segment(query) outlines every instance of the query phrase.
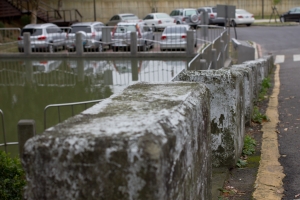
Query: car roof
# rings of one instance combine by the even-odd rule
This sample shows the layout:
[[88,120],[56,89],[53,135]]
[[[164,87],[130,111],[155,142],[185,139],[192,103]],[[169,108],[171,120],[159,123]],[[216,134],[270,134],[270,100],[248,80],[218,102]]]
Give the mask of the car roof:
[[28,24],[22,28],[42,28],[50,26],[54,26],[58,27],[58,26],[52,23],[46,23],[42,24]]
[[84,25],[85,26],[98,24],[102,24],[105,25],[101,22],[78,22],[80,23],[75,23],[71,25],[72,27],[75,26],[83,26]]
[[133,15],[138,16],[132,13],[120,13],[122,14],[118,14],[116,15],[122,16],[129,15]]
[[140,25],[138,26],[143,25],[145,24],[142,22],[118,22],[120,23],[116,24],[121,26],[124,25],[122,26],[129,25]]

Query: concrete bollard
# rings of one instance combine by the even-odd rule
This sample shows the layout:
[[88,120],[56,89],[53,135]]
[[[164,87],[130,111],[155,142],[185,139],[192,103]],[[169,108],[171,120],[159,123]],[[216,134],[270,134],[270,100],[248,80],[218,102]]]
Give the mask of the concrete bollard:
[[77,32],[76,35],[76,45],[75,43],[76,47],[76,54],[79,55],[83,55],[84,51],[83,44],[83,35],[84,37],[83,33],[79,32]]
[[226,60],[225,55],[226,57],[226,53],[224,48],[225,46],[225,44],[223,40],[221,40],[220,43],[221,54],[220,59],[220,64],[221,62],[223,67],[224,65],[224,64]]
[[24,49],[24,53],[27,55],[30,55],[32,52],[31,46],[30,33],[26,32],[23,34]]
[[21,120],[19,121],[17,127],[18,125],[18,134],[19,150],[19,154],[20,158],[22,157],[24,150],[24,146],[27,140],[33,137],[36,133],[35,124],[35,120],[28,120],[24,119],[26,120]]
[[131,32],[130,35],[131,47],[130,45],[131,55],[136,55],[138,50],[137,47],[138,49],[137,44],[137,36],[136,32]]
[[193,55],[194,51],[194,30],[191,30],[187,31],[187,40],[186,49],[186,53],[189,57],[189,55]]

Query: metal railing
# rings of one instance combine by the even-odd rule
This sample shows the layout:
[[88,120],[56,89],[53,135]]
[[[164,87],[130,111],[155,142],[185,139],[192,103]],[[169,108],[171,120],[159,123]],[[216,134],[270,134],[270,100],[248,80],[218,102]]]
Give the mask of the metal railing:
[[0,53],[17,52],[18,52],[17,46],[18,44],[18,36],[20,35],[21,31],[21,29],[19,28],[0,28]]
[[4,114],[2,110],[0,109],[1,118],[2,120],[1,119],[2,124],[2,128],[3,140],[4,143],[0,144],[0,148],[2,146],[4,146],[5,151],[7,154],[7,146],[10,145],[18,145],[18,142],[7,142],[6,139],[6,133],[4,119]]
[[[204,36],[200,39],[205,42],[204,43],[201,48],[200,48],[198,53],[188,64],[186,70],[195,69],[190,66],[196,62],[200,60],[204,61],[201,63],[205,66],[200,66],[201,69],[207,69],[205,70],[213,69],[217,69],[221,68],[224,64],[225,60],[228,56],[229,39],[228,30],[226,27],[215,26],[209,25],[202,25],[199,27],[203,28]],[[217,30],[217,35],[215,31],[210,35],[204,32],[209,28],[212,28]]]
[[57,104],[53,104],[49,105],[44,108],[44,130],[46,130],[47,126],[46,124],[47,118],[46,119],[47,115],[47,109],[54,107],[57,107],[58,111],[58,123],[60,123],[61,122],[60,107],[67,106],[71,106],[72,116],[73,118],[74,114],[74,106],[79,105],[83,105],[83,104],[85,105],[85,109],[87,108],[87,104],[96,103],[100,102],[104,99],[99,99],[101,100],[94,100],[81,102],[69,103]]

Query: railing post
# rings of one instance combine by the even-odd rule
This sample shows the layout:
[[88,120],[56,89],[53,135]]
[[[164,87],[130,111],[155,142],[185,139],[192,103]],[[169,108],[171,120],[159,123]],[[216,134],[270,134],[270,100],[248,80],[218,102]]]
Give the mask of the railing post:
[[24,146],[27,140],[34,136],[35,136],[36,132],[35,125],[35,120],[20,120],[18,123],[18,133],[19,151],[19,157],[21,158],[23,154],[24,150]]
[[32,53],[31,49],[31,45],[30,34],[31,33],[25,32],[23,35],[24,48],[24,52],[26,55],[30,55]]
[[200,59],[200,69],[196,69],[199,70],[207,70],[207,63],[205,59]]
[[79,55],[83,55],[84,50],[83,47],[83,39],[82,41],[83,34],[79,32],[77,32],[76,35],[76,54]]
[[194,32],[193,30],[189,30],[188,32],[187,30],[187,39],[186,54],[189,55],[193,55],[194,51]]
[[225,56],[224,46],[225,47],[223,39],[222,41],[221,39],[220,44],[221,52],[220,61],[223,67],[225,63],[225,58],[226,54]]
[[211,55],[212,61],[211,68],[209,69],[217,69],[217,53],[216,49],[212,49],[211,51]]
[[137,36],[136,32],[132,32],[130,33],[130,37],[131,41],[130,39],[131,43],[130,49],[131,51],[131,55],[136,55],[137,53]]

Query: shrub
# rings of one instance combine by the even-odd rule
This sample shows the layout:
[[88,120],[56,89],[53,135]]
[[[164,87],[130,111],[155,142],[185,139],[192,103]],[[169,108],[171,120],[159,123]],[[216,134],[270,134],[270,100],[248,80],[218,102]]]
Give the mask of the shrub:
[[3,200],[22,200],[23,198],[23,190],[26,183],[25,177],[25,173],[18,158],[11,158],[8,153],[7,155],[4,151],[0,151],[0,199]]
[[30,24],[31,20],[30,21],[30,16],[26,15],[23,15],[21,18],[21,26],[23,27],[28,24]]

